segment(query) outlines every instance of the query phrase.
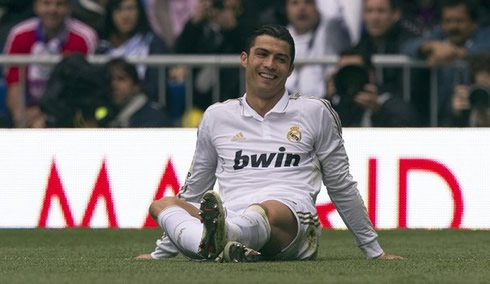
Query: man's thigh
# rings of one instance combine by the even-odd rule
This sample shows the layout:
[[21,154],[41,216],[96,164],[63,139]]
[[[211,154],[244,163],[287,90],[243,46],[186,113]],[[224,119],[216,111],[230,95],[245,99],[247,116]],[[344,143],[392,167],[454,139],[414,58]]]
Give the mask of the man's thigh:
[[276,254],[272,258],[276,260],[299,260],[314,259],[317,255],[321,230],[320,224],[316,209],[312,208],[311,204],[307,204],[294,201],[282,200],[280,202],[288,208],[292,216],[295,220],[294,224],[296,227],[291,230],[297,232],[292,239]]

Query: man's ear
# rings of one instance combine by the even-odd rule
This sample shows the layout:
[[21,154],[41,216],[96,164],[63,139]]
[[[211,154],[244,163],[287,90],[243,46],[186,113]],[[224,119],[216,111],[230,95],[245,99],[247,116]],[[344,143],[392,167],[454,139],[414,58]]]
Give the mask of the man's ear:
[[247,66],[248,54],[244,51],[242,51],[240,55],[240,58],[242,67],[246,68]]
[[288,76],[289,77],[292,73],[294,71],[295,65],[293,65],[295,64],[291,65],[289,69]]
[[393,13],[393,14],[392,18],[394,22],[398,22],[400,19],[402,15],[402,13],[400,9],[398,8],[394,10]]

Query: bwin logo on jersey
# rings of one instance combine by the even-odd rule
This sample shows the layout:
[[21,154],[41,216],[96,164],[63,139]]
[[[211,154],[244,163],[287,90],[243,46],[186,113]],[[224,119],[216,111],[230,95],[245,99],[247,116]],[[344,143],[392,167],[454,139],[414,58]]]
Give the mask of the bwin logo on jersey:
[[250,165],[250,167],[255,168],[260,168],[258,167],[267,168],[271,166],[275,167],[285,167],[298,166],[300,161],[300,156],[297,154],[287,153],[283,153],[286,151],[285,147],[281,147],[278,149],[280,153],[268,153],[248,155],[242,155],[242,150],[236,151],[233,168],[236,170],[242,169]]

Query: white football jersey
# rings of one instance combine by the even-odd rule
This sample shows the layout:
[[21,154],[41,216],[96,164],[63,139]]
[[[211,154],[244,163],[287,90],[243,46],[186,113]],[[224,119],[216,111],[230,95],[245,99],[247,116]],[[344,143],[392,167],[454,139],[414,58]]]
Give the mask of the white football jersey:
[[246,102],[246,96],[210,106],[205,112],[199,125],[197,143],[193,161],[179,197],[190,202],[199,202],[203,193],[212,188],[217,177],[220,194],[226,207],[235,210],[243,209],[254,203],[272,199],[307,204],[312,213],[316,213],[315,203],[323,181],[327,188],[331,199],[349,229],[354,233],[357,243],[367,255],[379,255],[382,251],[376,240],[377,235],[372,226],[357,188],[357,184],[349,173],[348,158],[344,149],[339,118],[332,109],[328,101],[314,97],[307,97],[296,94],[289,96],[287,91],[275,106],[263,117],[256,113]]

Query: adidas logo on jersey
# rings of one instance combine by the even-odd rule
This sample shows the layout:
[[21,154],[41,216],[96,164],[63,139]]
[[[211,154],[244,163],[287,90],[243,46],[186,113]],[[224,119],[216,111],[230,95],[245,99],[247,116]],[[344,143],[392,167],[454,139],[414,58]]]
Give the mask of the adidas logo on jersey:
[[253,168],[284,167],[298,166],[300,161],[300,156],[297,154],[287,153],[283,153],[286,151],[285,147],[279,147],[279,153],[268,153],[248,155],[242,155],[242,150],[236,151],[234,162],[233,170],[239,170],[249,166]]
[[246,140],[246,139],[243,133],[241,132],[239,132],[239,133],[233,136],[231,140],[232,141],[242,141]]

